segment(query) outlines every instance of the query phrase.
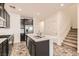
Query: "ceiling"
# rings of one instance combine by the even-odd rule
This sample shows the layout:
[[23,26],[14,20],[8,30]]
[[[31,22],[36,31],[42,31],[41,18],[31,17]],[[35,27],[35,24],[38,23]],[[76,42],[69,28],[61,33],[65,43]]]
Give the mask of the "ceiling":
[[[54,13],[62,9],[67,8],[72,5],[74,4],[63,4],[65,5],[61,7],[59,3],[7,3],[6,2],[5,7],[7,10],[7,11],[17,13],[21,15],[22,16],[32,17],[37,16],[45,18],[49,17]],[[15,6],[13,8],[9,7],[11,6]],[[19,9],[19,10],[18,11],[18,9]]]

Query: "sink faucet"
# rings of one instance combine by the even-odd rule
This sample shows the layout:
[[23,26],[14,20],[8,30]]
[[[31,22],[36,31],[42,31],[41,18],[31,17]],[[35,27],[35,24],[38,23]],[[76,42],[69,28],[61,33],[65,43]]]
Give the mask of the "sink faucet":
[[43,34],[39,31],[38,30],[37,36],[41,36]]

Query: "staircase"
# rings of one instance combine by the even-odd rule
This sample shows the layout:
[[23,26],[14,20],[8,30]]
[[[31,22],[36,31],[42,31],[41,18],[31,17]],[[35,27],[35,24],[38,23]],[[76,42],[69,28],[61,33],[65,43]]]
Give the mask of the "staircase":
[[63,44],[61,45],[68,47],[77,49],[77,29],[71,29],[63,42]]

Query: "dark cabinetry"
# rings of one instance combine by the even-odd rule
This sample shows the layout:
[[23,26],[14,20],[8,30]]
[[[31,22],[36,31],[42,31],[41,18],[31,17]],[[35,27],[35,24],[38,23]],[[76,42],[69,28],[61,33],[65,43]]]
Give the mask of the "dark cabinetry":
[[14,36],[12,34],[8,39],[8,55],[11,55],[13,43],[14,41]]
[[9,28],[10,26],[10,16],[6,10],[5,11],[5,15],[3,15],[7,18],[5,18],[6,20],[6,28]]
[[3,19],[4,15],[4,3],[0,3],[0,15]]
[[2,56],[8,56],[8,48],[7,50],[8,45],[6,44],[8,44],[8,40],[5,40],[2,44]]
[[7,50],[8,46],[8,41],[6,40],[0,44],[0,56],[8,56],[8,48]]
[[25,25],[24,27],[25,21],[26,20],[21,19],[21,29],[24,29]]
[[27,46],[30,54],[31,56],[35,56],[36,54],[36,46],[34,41],[29,38],[28,38],[27,42]]
[[33,20],[31,19],[25,19],[25,25],[33,25]]
[[6,40],[1,43],[0,44],[0,56],[7,56],[11,55],[13,43],[14,39],[14,36],[12,35],[1,35],[0,38],[6,38]]
[[25,34],[23,33],[20,34],[21,40],[21,41],[25,41]]
[[27,47],[31,56],[49,56],[49,40],[44,41],[36,42],[29,37],[27,37],[27,42],[26,40],[27,44],[26,42],[27,46]]
[[33,20],[31,19],[21,19],[21,29],[24,29],[25,25],[33,25]]
[[5,10],[4,6],[5,4],[4,3],[0,3],[0,17],[2,17],[4,19],[3,24],[3,26],[0,26],[0,28],[5,28],[3,27],[8,28],[10,27],[10,16],[6,10]]
[[0,44],[0,56],[2,56],[2,44]]

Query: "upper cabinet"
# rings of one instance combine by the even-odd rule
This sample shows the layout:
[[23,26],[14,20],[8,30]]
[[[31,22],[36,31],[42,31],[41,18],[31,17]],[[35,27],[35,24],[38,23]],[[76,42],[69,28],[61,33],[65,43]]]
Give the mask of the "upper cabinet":
[[25,25],[33,25],[33,19],[21,19],[21,29],[24,29]]
[[4,15],[3,16],[4,13],[4,3],[0,3],[0,15],[3,19]]
[[0,28],[9,28],[10,26],[10,16],[6,10],[5,10],[4,6],[5,4],[4,3],[0,3]]
[[25,25],[33,25],[33,20],[31,19],[25,19]]

